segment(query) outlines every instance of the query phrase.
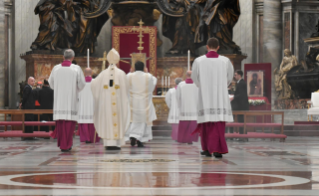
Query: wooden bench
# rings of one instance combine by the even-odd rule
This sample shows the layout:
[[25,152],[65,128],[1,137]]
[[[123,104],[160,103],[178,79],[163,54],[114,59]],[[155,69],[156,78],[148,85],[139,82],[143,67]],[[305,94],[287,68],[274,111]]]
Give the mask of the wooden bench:
[[[230,123],[226,123],[226,127],[232,127],[237,129],[241,127],[244,128],[244,134],[234,133],[226,133],[225,136],[227,138],[268,138],[273,139],[277,138],[281,140],[280,141],[284,142],[287,136],[283,134],[284,128],[284,112],[278,111],[233,111],[234,118],[234,122]],[[249,116],[261,116],[262,118],[262,122],[247,122],[247,120]],[[262,132],[248,132],[247,134],[247,129],[245,128],[262,128]],[[281,116],[281,123],[275,123],[274,120],[274,116],[277,115]],[[238,122],[238,115],[243,115],[244,117],[244,122]],[[265,122],[265,117],[267,116],[271,116],[271,122]],[[279,128],[280,130],[280,134],[278,134],[274,133],[274,128]],[[265,133],[265,128],[269,128],[271,129],[271,133]]]
[[[55,121],[52,121],[40,122],[40,115],[45,114],[53,114],[53,110],[27,110],[13,109],[10,109],[6,110],[0,110],[0,114],[4,114],[4,121],[0,121],[0,126],[4,126],[4,132],[0,132],[0,137],[50,137],[51,132],[47,132],[35,131],[32,133],[25,133],[25,126],[38,126],[38,130],[40,130],[40,126],[55,126]],[[38,121],[25,121],[25,114],[33,114],[38,116]],[[9,115],[21,115],[21,117],[22,121],[7,121]],[[22,126],[22,130],[13,130],[12,127],[15,126]],[[8,131],[8,126],[11,126],[11,131]]]

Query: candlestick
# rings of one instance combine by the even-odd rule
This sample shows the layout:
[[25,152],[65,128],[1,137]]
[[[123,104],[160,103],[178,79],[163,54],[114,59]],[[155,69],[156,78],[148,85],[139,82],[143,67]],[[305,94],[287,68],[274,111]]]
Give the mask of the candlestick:
[[165,76],[165,90],[166,90],[168,83],[168,78],[169,77]]
[[89,49],[87,49],[87,67],[89,68],[90,67],[89,62]]
[[164,89],[163,91],[164,87],[164,76],[162,76],[161,86],[162,90],[162,95],[164,95]]
[[188,71],[190,71],[190,50],[188,50]]

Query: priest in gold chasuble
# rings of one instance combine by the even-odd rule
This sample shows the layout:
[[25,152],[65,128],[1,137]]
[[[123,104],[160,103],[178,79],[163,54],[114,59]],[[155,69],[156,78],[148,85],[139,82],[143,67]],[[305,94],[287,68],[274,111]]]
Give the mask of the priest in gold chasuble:
[[108,53],[107,58],[110,65],[106,70],[102,71],[96,79],[92,81],[91,88],[93,94],[94,102],[94,125],[98,134],[103,141],[104,145],[107,150],[120,150],[120,147],[125,144],[124,134],[128,128],[130,119],[129,98],[129,89],[127,81],[126,74],[116,66],[120,62],[120,57],[118,53],[114,48]]

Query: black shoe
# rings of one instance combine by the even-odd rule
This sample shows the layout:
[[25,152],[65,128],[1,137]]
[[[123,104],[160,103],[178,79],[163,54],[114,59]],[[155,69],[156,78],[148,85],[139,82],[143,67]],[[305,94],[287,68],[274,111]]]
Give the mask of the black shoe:
[[208,151],[201,151],[200,154],[202,155],[206,155],[206,152]]
[[214,152],[214,157],[217,158],[222,158],[223,157],[222,154],[218,153],[219,152]]
[[116,146],[108,146],[104,148],[107,150],[121,150],[121,148]]
[[50,139],[50,137],[44,137],[44,139]]
[[72,150],[72,147],[66,150],[64,149],[61,149],[62,152],[68,152]]
[[132,137],[130,137],[131,143],[131,145],[132,147],[136,145],[136,138]]
[[207,157],[212,157],[212,155],[208,152],[210,151],[203,151],[199,154],[204,155]]
[[89,144],[93,142],[87,141],[84,143]]
[[137,141],[138,147],[144,147],[143,143],[139,141]]

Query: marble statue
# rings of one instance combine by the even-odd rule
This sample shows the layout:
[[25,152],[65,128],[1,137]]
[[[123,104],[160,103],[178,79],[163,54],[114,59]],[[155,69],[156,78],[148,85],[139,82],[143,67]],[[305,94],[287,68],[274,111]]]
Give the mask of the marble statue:
[[288,84],[287,79],[287,74],[290,70],[298,65],[298,63],[297,58],[293,55],[292,55],[290,50],[289,49],[285,49],[284,52],[284,57],[279,67],[274,70],[275,78],[275,88],[277,96],[277,98],[282,99],[289,99],[293,97],[294,95],[293,91],[291,90],[291,86]]

